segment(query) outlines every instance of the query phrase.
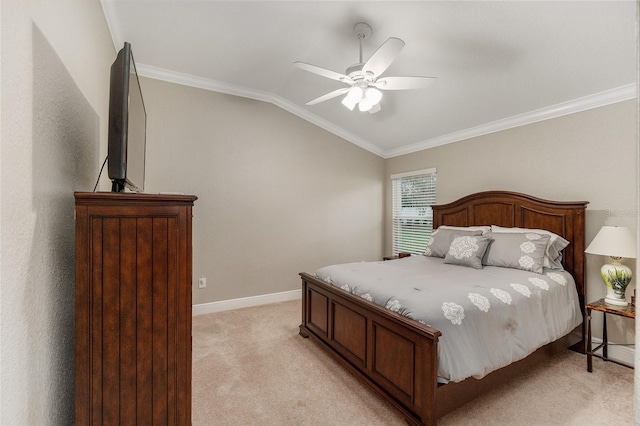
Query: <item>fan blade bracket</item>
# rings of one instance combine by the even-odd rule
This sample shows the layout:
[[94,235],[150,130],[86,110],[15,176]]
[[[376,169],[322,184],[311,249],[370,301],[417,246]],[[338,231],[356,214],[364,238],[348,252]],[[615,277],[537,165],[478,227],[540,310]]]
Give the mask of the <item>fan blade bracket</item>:
[[422,77],[409,76],[405,77],[385,77],[378,80],[371,85],[381,90],[405,90],[422,89],[430,87],[437,79],[436,77]]

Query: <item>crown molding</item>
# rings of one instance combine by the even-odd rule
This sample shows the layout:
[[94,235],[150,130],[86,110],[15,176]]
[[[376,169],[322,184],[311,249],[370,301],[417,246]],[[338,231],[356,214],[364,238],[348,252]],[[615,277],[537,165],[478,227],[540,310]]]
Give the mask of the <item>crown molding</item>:
[[265,92],[249,89],[239,86],[174,71],[142,64],[136,64],[137,73],[141,76],[183,85],[221,93],[263,101],[270,102],[273,95]]
[[118,49],[118,41],[122,38],[118,37],[121,32],[119,27],[117,25],[118,21],[114,3],[104,0],[100,0],[100,4],[104,14],[106,23],[113,43],[115,52],[118,52],[121,47]]
[[385,151],[385,158],[390,158],[460,141],[497,132],[575,113],[637,98],[637,84],[630,84],[624,86],[543,108],[488,123],[419,142],[395,149]]
[[375,145],[316,115],[283,98],[273,94],[213,80],[142,64],[136,64],[136,70],[140,76],[156,79],[169,82],[202,89],[271,103],[348,141],[372,153],[384,158],[384,150]]
[[493,133],[571,114],[615,103],[633,99],[637,97],[637,84],[630,84],[598,93],[492,122],[389,150],[385,150],[370,142],[316,115],[285,99],[273,94],[213,80],[142,64],[136,64],[137,72],[141,76],[222,93],[271,103],[348,141],[374,154],[386,159]]

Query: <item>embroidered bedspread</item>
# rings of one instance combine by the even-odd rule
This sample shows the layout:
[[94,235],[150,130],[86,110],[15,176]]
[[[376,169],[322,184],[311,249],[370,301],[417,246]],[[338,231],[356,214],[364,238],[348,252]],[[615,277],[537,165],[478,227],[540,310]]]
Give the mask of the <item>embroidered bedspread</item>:
[[413,319],[429,325],[443,332],[438,345],[438,375],[441,381],[460,381],[471,376],[480,378],[492,371],[524,358],[538,348],[567,334],[583,322],[574,280],[568,272],[561,270],[546,270],[541,274],[500,267],[486,266],[481,270],[443,263],[443,259],[424,256],[412,256],[392,261],[364,262],[327,266],[316,271],[317,277],[344,290]]

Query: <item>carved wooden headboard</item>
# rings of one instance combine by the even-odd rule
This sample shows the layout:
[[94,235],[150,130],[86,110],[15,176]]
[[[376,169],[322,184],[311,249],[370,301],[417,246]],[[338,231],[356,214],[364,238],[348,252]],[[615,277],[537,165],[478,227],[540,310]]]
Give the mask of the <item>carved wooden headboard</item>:
[[584,201],[562,202],[543,200],[525,194],[503,191],[488,191],[469,195],[451,203],[433,206],[433,225],[434,229],[441,225],[460,226],[487,225],[496,225],[504,227],[516,227],[544,229],[555,233],[568,240],[571,244],[563,250],[563,262],[565,269],[573,275],[582,304],[584,305],[585,283],[585,266],[584,262],[585,238],[585,210],[588,202]]

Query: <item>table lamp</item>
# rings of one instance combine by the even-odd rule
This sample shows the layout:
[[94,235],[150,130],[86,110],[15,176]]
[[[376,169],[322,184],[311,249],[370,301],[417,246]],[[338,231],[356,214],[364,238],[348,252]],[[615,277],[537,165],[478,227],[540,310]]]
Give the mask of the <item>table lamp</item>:
[[624,227],[610,226],[603,226],[596,236],[586,249],[584,253],[607,256],[611,257],[611,263],[605,263],[601,269],[601,276],[607,288],[607,294],[605,298],[605,302],[613,305],[624,306],[628,305],[625,298],[625,292],[628,285],[632,278],[632,273],[630,268],[620,263],[621,258],[636,258],[636,241],[634,233],[628,228]]

